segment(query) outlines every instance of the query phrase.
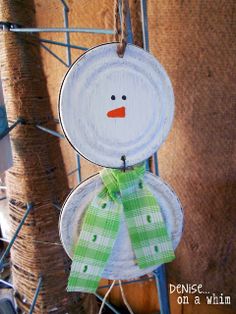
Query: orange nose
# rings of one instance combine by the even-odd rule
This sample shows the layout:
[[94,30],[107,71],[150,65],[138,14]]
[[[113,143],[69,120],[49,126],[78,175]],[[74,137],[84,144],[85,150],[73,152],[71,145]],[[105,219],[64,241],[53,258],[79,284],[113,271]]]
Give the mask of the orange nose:
[[124,118],[125,116],[125,107],[123,106],[124,107],[120,107],[115,109],[108,112],[107,111],[107,116],[110,118]]

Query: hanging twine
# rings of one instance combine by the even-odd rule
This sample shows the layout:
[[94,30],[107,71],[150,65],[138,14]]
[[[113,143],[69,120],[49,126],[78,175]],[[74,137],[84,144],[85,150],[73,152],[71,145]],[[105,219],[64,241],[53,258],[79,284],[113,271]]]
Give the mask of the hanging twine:
[[[122,298],[124,303],[128,310],[130,314],[134,314],[134,312],[133,312],[131,307],[128,302],[125,295],[124,289],[123,289],[121,280],[118,280]],[[102,314],[103,309],[105,305],[106,301],[114,286],[116,282],[116,280],[114,280],[110,286],[104,297],[98,314]]]
[[98,314],[102,314],[103,309],[105,305],[105,303],[112,289],[115,284],[116,280],[114,280],[106,293],[103,299],[100,309]]
[[127,27],[126,23],[128,8],[128,0],[121,0],[122,19],[120,25],[119,6],[119,0],[115,0],[114,14],[114,18],[115,26],[114,24],[115,32],[115,40],[119,42],[118,46],[117,47],[117,52],[118,56],[122,58],[124,55],[127,44]]
[[123,301],[127,308],[130,314],[134,314],[134,312],[133,312],[131,307],[128,302],[125,295],[124,289],[123,289],[121,280],[117,281],[119,282],[119,286],[120,288],[121,294]]

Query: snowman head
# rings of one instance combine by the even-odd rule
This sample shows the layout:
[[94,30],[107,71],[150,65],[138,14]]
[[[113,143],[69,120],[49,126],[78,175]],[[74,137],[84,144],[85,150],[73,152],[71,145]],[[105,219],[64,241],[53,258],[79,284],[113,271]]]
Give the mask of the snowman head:
[[148,158],[158,149],[165,139],[171,127],[174,111],[174,99],[172,87],[169,79],[163,68],[153,56],[142,49],[133,45],[128,45],[123,59],[118,57],[116,51],[117,43],[111,43],[96,47],[88,51],[75,62],[66,75],[61,88],[59,107],[60,118],[63,129],[67,138],[74,148],[86,158],[95,163],[103,166],[116,168],[124,166],[120,156],[126,156],[126,165],[130,166],[138,163]]

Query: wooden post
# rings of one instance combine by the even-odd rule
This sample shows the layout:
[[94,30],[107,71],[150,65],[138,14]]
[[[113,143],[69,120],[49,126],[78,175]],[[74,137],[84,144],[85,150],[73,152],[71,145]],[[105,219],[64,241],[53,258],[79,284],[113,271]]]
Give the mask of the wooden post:
[[[58,223],[59,211],[52,204],[56,201],[61,202],[69,191],[59,144],[59,139],[36,128],[36,123],[54,129],[54,123],[46,83],[40,58],[39,43],[37,37],[31,34],[24,34],[14,33],[8,30],[0,30],[0,63],[4,97],[9,121],[13,122],[20,117],[24,119],[25,123],[16,127],[11,133],[14,166],[9,169],[6,178],[9,202],[11,229],[13,235],[26,210],[26,203],[33,203],[33,207],[28,216],[14,243],[11,252],[13,283],[16,290],[17,300],[20,309],[28,312],[34,297],[39,277],[42,276],[42,285],[38,295],[37,302],[34,309],[34,313],[47,313],[54,308],[56,313],[66,313],[71,299],[65,290],[67,278],[66,269],[68,265],[68,260],[60,243],[58,232]],[[8,22],[28,27],[34,26],[34,0],[16,1],[1,0],[0,5],[0,21]]]

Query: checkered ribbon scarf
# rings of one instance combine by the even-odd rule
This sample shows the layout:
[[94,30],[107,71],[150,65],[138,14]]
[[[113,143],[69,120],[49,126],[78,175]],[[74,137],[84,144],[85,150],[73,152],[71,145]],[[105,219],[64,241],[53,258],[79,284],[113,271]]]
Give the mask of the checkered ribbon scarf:
[[144,268],[169,262],[175,258],[172,243],[166,229],[161,213],[160,208],[155,198],[145,185],[143,179],[146,167],[142,164],[129,171],[123,172],[118,169],[103,169],[100,173],[104,186],[102,190],[93,200],[88,207],[85,214],[79,238],[74,251],[73,261],[68,284],[67,291],[95,292],[112,251],[118,232],[121,219],[122,210],[124,212],[129,234],[139,268]]

